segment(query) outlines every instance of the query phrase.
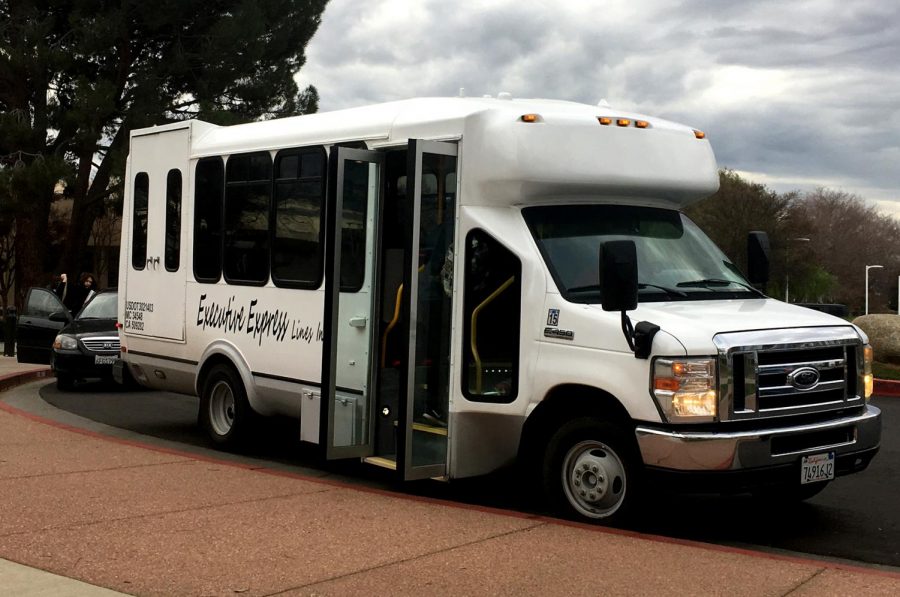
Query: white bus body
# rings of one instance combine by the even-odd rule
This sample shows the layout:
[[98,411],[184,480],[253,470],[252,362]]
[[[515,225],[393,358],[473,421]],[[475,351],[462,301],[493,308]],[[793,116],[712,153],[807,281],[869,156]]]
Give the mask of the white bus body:
[[[745,488],[771,484],[787,495],[809,496],[836,476],[864,469],[880,444],[880,411],[867,404],[871,381],[863,332],[842,320],[758,295],[679,209],[717,190],[717,166],[708,141],[690,127],[605,107],[544,100],[454,98],[413,100],[229,127],[192,121],[133,131],[128,161],[119,281],[122,360],[140,385],[201,396],[201,421],[214,442],[225,446],[242,439],[254,413],[298,418],[298,439],[320,445],[328,458],[359,458],[397,470],[403,478],[479,476],[519,460],[533,464],[549,493],[580,517],[603,520],[623,516],[650,484],[679,479]],[[636,248],[639,305],[628,316],[660,327],[641,359],[630,349],[620,313],[602,310],[599,247],[610,240],[631,240]]]

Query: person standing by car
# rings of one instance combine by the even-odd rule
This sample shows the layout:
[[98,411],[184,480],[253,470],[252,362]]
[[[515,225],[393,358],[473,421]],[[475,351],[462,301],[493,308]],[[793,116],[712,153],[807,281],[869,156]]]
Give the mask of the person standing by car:
[[95,277],[90,272],[84,272],[80,275],[78,284],[68,284],[67,273],[62,273],[59,282],[54,289],[55,293],[74,317],[82,307],[97,291]]

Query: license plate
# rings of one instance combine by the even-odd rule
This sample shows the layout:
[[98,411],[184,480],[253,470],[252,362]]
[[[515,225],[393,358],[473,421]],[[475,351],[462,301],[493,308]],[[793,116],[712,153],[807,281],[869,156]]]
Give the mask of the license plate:
[[835,478],[835,456],[834,452],[805,456],[802,458],[801,467],[801,484],[806,484],[831,480]]
[[113,365],[118,359],[118,357],[113,355],[111,356],[96,355],[94,360],[95,365]]

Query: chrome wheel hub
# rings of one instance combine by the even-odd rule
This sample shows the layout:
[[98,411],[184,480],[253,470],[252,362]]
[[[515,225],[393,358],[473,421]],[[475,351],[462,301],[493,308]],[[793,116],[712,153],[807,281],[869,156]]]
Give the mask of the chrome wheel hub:
[[599,519],[611,516],[621,505],[625,499],[626,485],[626,476],[624,464],[615,452],[603,443],[595,440],[586,440],[576,444],[568,451],[563,461],[562,474],[563,487],[568,501],[576,510],[587,517]]
[[229,385],[223,381],[218,381],[211,391],[209,406],[209,417],[211,425],[217,435],[224,436],[230,432],[233,426],[235,417],[235,403],[233,391]]

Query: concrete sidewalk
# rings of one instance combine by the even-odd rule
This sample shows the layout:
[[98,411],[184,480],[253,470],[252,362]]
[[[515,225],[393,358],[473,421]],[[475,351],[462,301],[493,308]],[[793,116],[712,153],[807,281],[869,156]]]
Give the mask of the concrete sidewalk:
[[[785,557],[569,523],[555,519],[430,500],[227,462],[76,430],[7,405],[2,399],[15,393],[17,401],[40,400],[37,389],[48,380],[11,388],[0,400],[0,559],[0,593],[14,595],[102,595],[104,588],[136,595],[434,595],[797,595],[900,595],[900,574],[819,561]],[[10,365],[0,358],[0,377],[24,370]]]

